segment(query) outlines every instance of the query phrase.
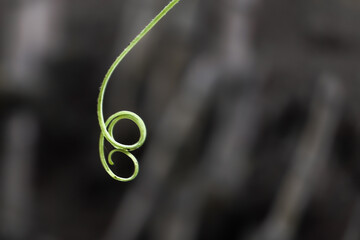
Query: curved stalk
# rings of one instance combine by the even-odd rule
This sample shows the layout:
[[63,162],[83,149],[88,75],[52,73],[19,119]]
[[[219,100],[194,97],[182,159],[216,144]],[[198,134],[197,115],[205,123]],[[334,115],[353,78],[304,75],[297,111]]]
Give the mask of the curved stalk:
[[[126,111],[120,111],[110,116],[105,123],[103,113],[103,101],[106,88],[112,74],[118,65],[123,59],[140,40],[179,2],[179,0],[172,0],[135,38],[134,38],[134,39],[121,53],[112,64],[105,76],[100,88],[100,92],[98,97],[97,112],[99,124],[101,130],[99,144],[99,148],[100,158],[106,172],[114,179],[120,181],[132,181],[137,175],[139,170],[138,161],[130,152],[142,146],[146,138],[146,128],[144,122],[139,116],[132,112]],[[138,126],[140,133],[139,139],[136,143],[129,145],[122,144],[116,141],[113,136],[113,129],[117,122],[122,119],[128,119],[134,122]],[[112,156],[116,152],[120,152],[126,155],[133,161],[134,167],[134,172],[130,177],[126,178],[117,176],[110,168],[108,164],[113,165]],[[115,149],[110,152],[107,161],[105,157],[104,146],[104,139],[106,139]]]

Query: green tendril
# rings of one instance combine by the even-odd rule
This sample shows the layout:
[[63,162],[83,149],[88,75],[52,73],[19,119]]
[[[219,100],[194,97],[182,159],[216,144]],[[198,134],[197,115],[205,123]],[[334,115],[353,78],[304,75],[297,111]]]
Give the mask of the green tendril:
[[[99,124],[101,130],[99,142],[99,151],[102,164],[108,174],[114,179],[120,181],[131,181],[137,176],[139,169],[138,160],[129,152],[142,146],[146,138],[146,128],[144,122],[139,116],[132,112],[126,111],[120,111],[110,116],[105,123],[103,113],[103,100],[105,91],[109,80],[112,74],[118,65],[122,60],[141,39],[179,2],[179,0],[173,0],[138,34],[135,38],[123,51],[116,59],[107,72],[100,88],[100,92],[98,97],[97,112]],[[131,145],[122,144],[116,141],[113,136],[113,131],[116,123],[123,119],[128,119],[134,122],[137,126],[139,128],[140,134],[139,140],[135,143]],[[130,177],[126,178],[117,176],[110,168],[108,164],[113,165],[112,157],[115,152],[120,152],[128,156],[132,161],[134,165],[134,172]],[[108,159],[105,158],[104,145],[105,138],[115,149],[108,154]]]

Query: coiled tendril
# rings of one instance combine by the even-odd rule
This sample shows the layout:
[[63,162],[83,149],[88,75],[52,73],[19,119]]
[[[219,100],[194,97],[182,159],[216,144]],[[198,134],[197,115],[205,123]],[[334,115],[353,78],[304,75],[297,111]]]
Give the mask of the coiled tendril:
[[[123,51],[116,59],[107,72],[100,88],[100,92],[98,97],[97,112],[99,124],[101,130],[99,142],[99,151],[102,164],[108,174],[114,179],[120,181],[131,181],[137,176],[139,169],[138,160],[129,152],[142,146],[146,138],[146,128],[144,122],[139,116],[132,112],[126,111],[120,111],[110,116],[105,123],[103,113],[103,99],[107,84],[112,74],[118,65],[122,60],[141,39],[156,25],[159,20],[179,2],[179,0],[173,0],[138,34],[135,38]],[[136,143],[129,145],[122,144],[116,141],[113,136],[113,130],[117,122],[123,119],[128,119],[134,122],[138,126],[140,133],[139,139]],[[134,167],[134,172],[129,178],[118,177],[110,168],[108,164],[113,165],[112,157],[115,152],[120,152],[125,154],[133,161]],[[105,158],[104,145],[105,138],[114,148],[108,155],[108,159]]]

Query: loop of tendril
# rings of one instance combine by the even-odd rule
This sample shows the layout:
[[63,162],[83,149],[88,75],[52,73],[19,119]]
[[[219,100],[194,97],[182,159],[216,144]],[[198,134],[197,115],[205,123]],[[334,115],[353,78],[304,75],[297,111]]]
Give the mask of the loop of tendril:
[[[159,20],[179,2],[179,0],[173,0],[138,34],[135,38],[123,51],[116,59],[109,69],[101,85],[98,98],[97,111],[99,124],[101,131],[99,142],[99,148],[100,158],[104,168],[109,175],[114,179],[120,181],[131,181],[137,176],[139,169],[138,160],[129,152],[141,147],[145,140],[146,136],[146,128],[144,123],[140,117],[133,112],[123,111],[118,112],[110,116],[105,123],[103,113],[103,100],[107,84],[112,74],[118,65],[122,60],[139,41],[154,27]],[[138,126],[140,133],[140,138],[135,144],[129,145],[122,144],[116,141],[113,136],[113,131],[116,123],[122,119],[128,119],[134,122]],[[113,165],[112,157],[115,152],[120,152],[128,156],[132,161],[134,165],[134,172],[130,177],[126,178],[117,176],[110,168],[107,164]],[[105,138],[115,149],[108,154],[108,159],[105,158],[104,145]]]
[[[127,111],[120,111],[110,116],[105,123],[105,132],[102,131],[100,135],[99,145],[99,149],[101,161],[105,169],[111,177],[117,180],[122,181],[131,181],[137,176],[139,168],[137,159],[129,152],[136,149],[142,146],[145,140],[146,136],[146,128],[144,123],[140,117],[134,113]],[[122,144],[116,141],[113,136],[113,131],[115,126],[118,121],[123,119],[128,119],[134,122],[138,126],[140,133],[139,140],[135,144],[129,145]],[[134,165],[134,172],[130,177],[126,178],[120,177],[113,173],[111,169],[109,168],[108,163],[113,166],[112,155],[117,152],[120,152],[128,156],[132,161]],[[104,150],[104,142],[105,138],[115,149],[108,154],[108,158],[106,162]]]

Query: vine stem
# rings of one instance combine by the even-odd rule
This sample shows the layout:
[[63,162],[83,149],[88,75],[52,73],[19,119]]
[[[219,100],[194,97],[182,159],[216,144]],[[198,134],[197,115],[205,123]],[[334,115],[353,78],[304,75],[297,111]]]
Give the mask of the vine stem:
[[[97,106],[97,112],[99,124],[101,130],[99,142],[99,148],[100,158],[104,168],[109,175],[114,179],[120,181],[131,181],[137,176],[139,169],[137,159],[129,152],[142,146],[146,138],[146,128],[142,119],[134,113],[129,111],[120,111],[110,116],[105,123],[103,113],[103,101],[106,88],[112,74],[118,65],[123,59],[140,40],[163,18],[180,0],[172,0],[155,18],[151,20],[149,24],[139,33],[121,53],[112,64],[105,76],[100,88]],[[140,133],[139,141],[131,145],[122,144],[116,141],[113,136],[113,129],[117,122],[122,119],[128,119],[134,122],[138,126]],[[115,152],[120,152],[125,154],[133,161],[134,169],[132,176],[125,178],[117,176],[110,168],[107,164],[113,165],[112,156]],[[110,152],[108,156],[108,160],[106,161],[104,149],[104,137],[115,149]]]

